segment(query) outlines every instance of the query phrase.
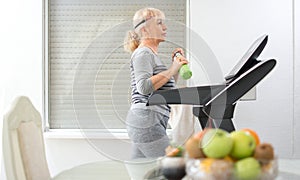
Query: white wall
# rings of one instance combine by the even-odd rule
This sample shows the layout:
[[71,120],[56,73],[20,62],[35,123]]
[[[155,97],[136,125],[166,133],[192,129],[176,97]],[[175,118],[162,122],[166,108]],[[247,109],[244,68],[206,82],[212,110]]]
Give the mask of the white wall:
[[[257,37],[263,34],[269,34],[269,41],[261,56],[265,58],[275,58],[278,63],[273,72],[257,86],[257,101],[239,102],[234,118],[238,128],[247,127],[255,129],[264,140],[273,143],[279,157],[300,157],[300,134],[299,111],[300,99],[299,92],[300,48],[299,24],[296,25],[295,39],[293,39],[292,12],[292,0],[279,1],[265,0],[240,1],[236,0],[191,0],[191,28],[205,39],[219,60],[225,75],[239,59]],[[30,98],[37,109],[42,113],[42,2],[38,0],[23,1],[19,0],[13,0],[0,2],[0,40],[0,117],[5,112],[14,98],[18,95],[26,95]],[[46,139],[46,146],[50,170],[53,175],[66,168],[83,163],[98,160],[105,160],[106,158],[100,154],[84,140],[68,140]],[[300,3],[295,1],[296,17],[300,23]],[[114,149],[113,142],[105,140],[104,145]],[[293,42],[296,42],[297,51],[293,52]],[[124,146],[124,152],[128,154],[129,148]],[[296,55],[295,62],[292,54]]]
[[[22,0],[13,0],[9,1],[0,1],[0,20],[1,24],[0,33],[0,106],[0,116],[1,120],[4,112],[6,112],[10,104],[17,95],[24,95],[29,96],[35,106],[41,113],[42,107],[42,2],[38,0],[20,1]],[[2,139],[1,137],[0,152],[2,161]],[[2,121],[0,122],[0,132],[2,136]],[[1,169],[1,176],[3,173]]]
[[[242,56],[254,41],[263,34],[269,34],[269,39],[268,43],[260,57],[268,59],[273,58],[277,60],[277,64],[274,70],[261,82],[257,85],[257,101],[238,102],[234,117],[234,121],[238,129],[248,127],[257,131],[263,141],[272,143],[275,147],[276,152],[281,157],[295,157],[294,148],[299,149],[300,143],[296,143],[295,139],[299,138],[299,132],[297,135],[293,128],[294,116],[293,105],[294,91],[293,76],[294,78],[293,41],[293,26],[292,22],[293,18],[292,0],[281,1],[265,0],[240,1],[238,0],[207,0],[195,1],[191,0],[191,28],[201,36],[209,45],[217,57],[222,68],[223,74],[227,74],[234,65]],[[295,109],[295,114],[299,114],[299,110]]]
[[299,157],[300,157],[300,130],[299,132],[300,126],[300,114],[299,110],[300,104],[300,22],[300,1],[295,0],[295,4],[294,8],[295,12],[295,22],[297,22],[295,25],[295,29],[294,33],[295,37],[294,41],[295,45],[294,50],[295,48],[294,71],[294,80],[295,78],[294,87],[294,109],[293,107],[294,113],[294,120],[293,118],[294,124],[294,130],[293,128],[294,136],[294,151],[294,156]]

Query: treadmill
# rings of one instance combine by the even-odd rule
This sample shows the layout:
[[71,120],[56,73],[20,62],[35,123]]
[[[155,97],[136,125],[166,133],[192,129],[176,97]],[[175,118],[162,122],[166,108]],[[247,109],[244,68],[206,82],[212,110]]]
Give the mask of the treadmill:
[[234,112],[234,110],[238,100],[261,81],[267,74],[269,74],[276,64],[276,60],[272,59],[266,60],[259,60],[257,59],[263,50],[267,43],[268,39],[268,35],[263,35],[255,41],[237,64],[233,68],[228,75],[224,77],[224,83],[215,85],[211,85],[191,87],[180,88],[168,90],[160,90],[153,92],[147,103],[147,106],[163,104],[184,104],[193,105],[193,113],[199,120],[202,129],[207,127],[214,128],[219,128],[230,132],[236,130],[232,120]]

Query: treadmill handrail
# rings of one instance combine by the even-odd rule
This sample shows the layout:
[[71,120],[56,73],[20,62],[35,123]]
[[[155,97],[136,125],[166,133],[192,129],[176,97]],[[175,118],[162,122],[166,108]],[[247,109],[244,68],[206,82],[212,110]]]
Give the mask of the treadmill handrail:
[[[269,60],[260,62],[241,75],[236,79],[228,84],[225,89],[219,92],[219,94],[215,96],[208,102],[203,106],[209,106],[213,104],[213,103],[220,104],[233,104],[257,84],[273,69],[276,64],[276,60],[272,59]],[[226,97],[226,103],[222,102]]]
[[189,87],[180,88],[167,90],[159,90],[154,92],[150,97],[147,103],[147,107],[148,105],[169,104],[180,104],[199,105],[203,105],[206,103],[213,97],[226,87],[226,85],[224,84],[220,84],[218,85],[209,85],[205,86]]

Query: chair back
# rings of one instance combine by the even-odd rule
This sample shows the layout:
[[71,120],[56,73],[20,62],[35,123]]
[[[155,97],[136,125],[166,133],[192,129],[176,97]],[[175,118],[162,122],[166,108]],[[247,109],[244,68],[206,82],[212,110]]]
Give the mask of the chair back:
[[10,110],[5,114],[3,124],[3,150],[4,160],[6,175],[8,180],[46,180],[50,179],[50,175],[46,159],[45,152],[41,118],[40,114],[32,104],[28,97],[22,96],[16,98],[12,105]]

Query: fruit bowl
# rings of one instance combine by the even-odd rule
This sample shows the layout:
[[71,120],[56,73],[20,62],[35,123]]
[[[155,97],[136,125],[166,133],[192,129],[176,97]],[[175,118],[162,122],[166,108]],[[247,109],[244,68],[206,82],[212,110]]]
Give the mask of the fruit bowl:
[[[221,159],[205,158],[201,158],[203,159],[188,159],[186,162],[186,173],[188,177],[192,180],[240,180],[239,178],[235,176],[235,169],[234,171],[235,162],[232,160],[228,158]],[[258,180],[271,180],[275,179],[278,174],[278,162],[277,157],[267,163],[260,162],[260,173],[257,179]]]

